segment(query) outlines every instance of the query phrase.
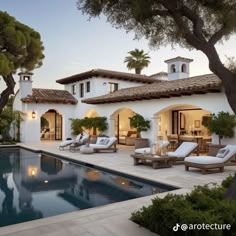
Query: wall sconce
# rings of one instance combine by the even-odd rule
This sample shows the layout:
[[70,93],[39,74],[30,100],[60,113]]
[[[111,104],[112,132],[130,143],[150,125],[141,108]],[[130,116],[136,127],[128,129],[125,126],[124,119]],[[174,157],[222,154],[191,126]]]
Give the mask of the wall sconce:
[[27,171],[27,175],[30,177],[36,177],[38,174],[38,167],[36,166],[28,166]]
[[34,110],[32,113],[32,119],[35,119],[36,117],[36,112]]

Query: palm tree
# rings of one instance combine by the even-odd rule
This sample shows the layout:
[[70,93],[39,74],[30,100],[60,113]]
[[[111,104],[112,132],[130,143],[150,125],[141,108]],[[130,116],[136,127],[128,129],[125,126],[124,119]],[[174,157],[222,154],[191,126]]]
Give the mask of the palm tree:
[[145,54],[143,50],[141,50],[136,49],[127,53],[131,54],[125,58],[124,63],[127,63],[127,67],[129,70],[134,69],[136,74],[141,74],[141,72],[143,68],[148,66],[150,62],[150,58],[146,52]]

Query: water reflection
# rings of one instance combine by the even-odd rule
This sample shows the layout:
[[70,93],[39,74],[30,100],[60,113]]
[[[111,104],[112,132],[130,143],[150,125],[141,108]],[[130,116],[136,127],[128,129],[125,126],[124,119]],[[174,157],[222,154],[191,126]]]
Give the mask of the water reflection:
[[79,165],[74,165],[46,155],[41,155],[21,149],[15,149],[11,150],[5,149],[0,151],[0,220],[0,226],[12,224],[73,211],[125,200],[152,194],[154,189],[157,191],[165,191],[155,187],[97,170]]

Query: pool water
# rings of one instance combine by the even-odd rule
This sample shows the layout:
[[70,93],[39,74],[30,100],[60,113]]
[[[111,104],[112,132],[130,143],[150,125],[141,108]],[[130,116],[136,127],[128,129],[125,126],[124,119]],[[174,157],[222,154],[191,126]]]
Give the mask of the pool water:
[[17,148],[11,149],[0,149],[0,227],[37,219],[94,207],[116,202],[118,202],[145,196],[160,192],[173,190],[175,188],[152,182],[137,181],[137,178],[127,178],[99,169],[92,168],[88,166],[70,162],[40,153],[36,153],[23,149]]

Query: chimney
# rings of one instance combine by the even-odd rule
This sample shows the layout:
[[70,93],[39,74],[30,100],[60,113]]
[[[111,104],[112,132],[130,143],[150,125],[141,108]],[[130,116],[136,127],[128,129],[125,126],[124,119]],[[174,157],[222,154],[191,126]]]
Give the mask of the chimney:
[[28,95],[32,95],[32,77],[33,73],[29,72],[21,72],[18,74],[20,78],[19,82],[19,86],[20,98],[24,98],[28,96]]

